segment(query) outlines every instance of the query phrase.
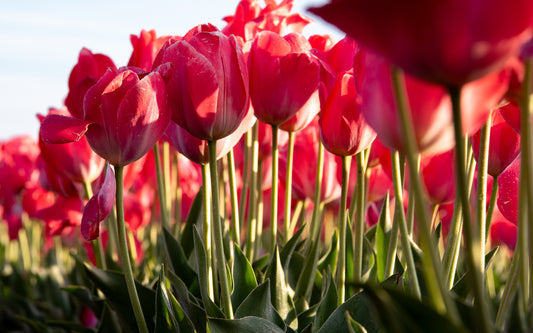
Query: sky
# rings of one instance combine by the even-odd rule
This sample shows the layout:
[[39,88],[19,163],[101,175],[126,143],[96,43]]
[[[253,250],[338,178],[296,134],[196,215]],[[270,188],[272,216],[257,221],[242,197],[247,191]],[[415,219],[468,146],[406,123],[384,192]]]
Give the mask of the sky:
[[[83,1],[49,0],[45,1],[19,0],[17,1],[3,1],[0,5],[0,137],[1,141],[20,135],[27,134],[37,138],[39,125],[36,114],[46,114],[50,107],[61,107],[69,89],[67,83],[70,72],[77,61],[79,51],[85,46],[95,53],[107,54],[118,66],[126,65],[132,49],[129,37],[132,33],[138,35],[141,29],[155,29],[158,35],[184,35],[190,28],[203,23],[211,23],[220,28],[224,27],[223,17],[234,13],[239,0],[158,0],[144,1],[134,0],[127,1],[101,0]],[[308,7],[315,6],[328,1],[324,0],[296,0],[292,11],[306,15],[316,21],[305,28],[304,35],[321,34],[330,34],[336,41],[343,37],[342,33],[306,11]]]

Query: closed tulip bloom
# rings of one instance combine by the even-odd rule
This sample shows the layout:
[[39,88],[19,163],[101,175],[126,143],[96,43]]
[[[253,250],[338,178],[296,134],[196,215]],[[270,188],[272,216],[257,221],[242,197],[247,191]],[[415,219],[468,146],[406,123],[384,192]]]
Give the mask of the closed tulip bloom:
[[236,130],[244,118],[249,108],[248,77],[244,56],[237,40],[234,36],[228,37],[219,32],[198,32],[188,41],[182,40],[170,45],[164,52],[161,63],[170,63],[169,76],[167,83],[169,106],[172,113],[172,119],[191,134],[199,139],[212,141],[224,138]]
[[328,98],[324,109],[320,116],[319,122],[320,126],[320,137],[326,149],[335,155],[344,156],[349,156],[354,155],[370,146],[376,136],[375,132],[366,122],[361,112],[360,105],[360,99],[355,89],[354,77],[351,73],[347,72],[338,76],[332,91]]
[[142,29],[138,37],[137,35],[130,35],[130,40],[133,47],[132,53],[128,62],[128,66],[133,66],[138,67],[146,71],[150,71],[157,54],[163,45],[171,36],[167,36],[157,37],[155,30],[149,30],[149,31]]
[[501,69],[509,58],[519,53],[522,46],[532,35],[533,19],[533,3],[529,0],[518,0],[510,2],[505,0],[481,0],[408,1],[380,0],[376,1],[354,0],[337,0],[319,8],[312,8],[311,11],[344,31],[352,37],[385,57],[398,67],[419,78],[447,86],[457,87]]
[[[520,153],[520,136],[504,119],[498,110],[494,110],[491,115],[491,123],[489,147],[488,168],[488,173],[494,177],[498,177],[517,157]],[[479,159],[480,137],[481,135],[479,130],[472,137],[472,144],[474,156],[477,160]]]
[[420,171],[429,201],[435,204],[444,204],[452,202],[455,198],[456,193],[455,172],[454,160],[455,156],[454,149],[434,155],[426,156],[422,156],[420,164]]
[[290,42],[276,33],[265,31],[258,34],[251,47],[249,60],[250,74],[250,95],[256,118],[268,124],[278,126],[293,117],[308,101],[317,91],[320,80],[320,65],[317,59],[308,52],[294,51]]
[[497,206],[502,215],[510,222],[518,226],[518,206],[519,192],[521,159],[519,155],[497,178],[498,186]]

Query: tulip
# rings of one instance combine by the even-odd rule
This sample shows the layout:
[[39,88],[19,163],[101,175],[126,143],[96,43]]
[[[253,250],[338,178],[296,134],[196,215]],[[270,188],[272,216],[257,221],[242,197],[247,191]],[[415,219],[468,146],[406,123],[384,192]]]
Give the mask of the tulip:
[[227,37],[219,32],[200,32],[193,36],[189,41],[181,40],[169,46],[164,52],[162,62],[172,64],[167,74],[169,78],[167,83],[169,106],[172,113],[172,119],[194,136],[200,139],[213,141],[226,137],[236,130],[245,116],[249,108],[248,79],[244,56],[235,37]]
[[434,155],[422,156],[420,163],[420,173],[430,202],[434,204],[444,204],[452,202],[455,198],[456,192],[455,174],[454,159],[454,149]]
[[83,48],[80,52],[78,62],[71,71],[68,82],[69,90],[68,94],[65,100],[65,104],[74,117],[82,119],[84,114],[83,107],[83,103],[84,97],[88,89],[94,85],[104,74],[108,68],[116,69],[116,67],[112,60],[107,56],[102,54],[93,54],[88,48]]
[[351,73],[347,72],[338,76],[332,91],[328,98],[324,109],[321,114],[319,121],[320,127],[320,137],[326,149],[335,155],[344,156],[350,156],[356,154],[370,146],[376,135],[366,122],[361,112],[360,106],[361,104],[360,99],[355,89],[354,77]]
[[320,79],[320,66],[317,59],[308,52],[293,52],[291,45],[286,39],[272,32],[265,31],[258,34],[251,47],[249,64],[250,68],[250,95],[256,117],[261,121],[272,125],[279,126],[297,113],[317,90]]
[[[410,109],[413,122],[415,139],[420,153],[434,154],[448,150],[454,146],[453,133],[453,127],[450,98],[445,89],[439,86],[427,83],[406,74],[405,81]],[[361,82],[362,112],[367,122],[376,132],[382,143],[390,148],[405,152],[405,139],[400,127],[391,85],[390,70],[390,65],[374,54],[368,52],[365,56],[364,65],[365,74]],[[504,70],[467,84],[462,91],[462,104],[463,132],[469,134],[476,132],[485,122],[492,108],[496,107],[505,92],[509,72]]]
[[498,193],[497,202],[498,208],[502,215],[510,222],[518,226],[518,211],[519,187],[521,158],[518,157],[500,174],[497,180],[498,184]]
[[[516,159],[520,152],[520,137],[518,133],[514,131],[512,127],[506,122],[498,110],[494,110],[491,115],[491,121],[488,164],[488,173],[494,177],[497,177]],[[472,136],[472,144],[474,156],[477,161],[479,158],[480,136],[480,130]]]
[[401,2],[389,0],[370,1],[358,0],[338,0],[319,8],[311,8],[310,11],[336,26],[358,41],[384,56],[395,65],[419,78],[450,87],[459,87],[490,73],[499,71],[513,55],[518,55],[523,44],[533,35],[533,3],[528,0],[509,1],[499,0],[480,1],[476,0],[415,1]]
[[132,53],[128,62],[128,66],[138,67],[146,71],[152,70],[154,61],[159,51],[163,45],[171,36],[156,37],[156,30],[149,30],[149,31],[142,29],[139,35],[130,35],[130,40],[133,47]]

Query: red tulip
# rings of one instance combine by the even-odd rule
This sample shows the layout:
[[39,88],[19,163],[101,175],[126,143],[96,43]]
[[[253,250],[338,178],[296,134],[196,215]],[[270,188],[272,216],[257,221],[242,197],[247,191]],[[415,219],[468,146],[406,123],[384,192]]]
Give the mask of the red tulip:
[[317,59],[308,52],[294,52],[288,40],[273,32],[265,31],[258,34],[251,47],[249,63],[250,69],[250,95],[256,116],[259,120],[272,125],[280,125],[296,114],[317,91],[320,79],[320,66]]
[[510,222],[518,226],[518,200],[519,192],[520,170],[521,158],[517,157],[497,178],[498,186],[497,206],[502,215]]
[[[498,110],[494,110],[491,115],[491,124],[489,146],[488,169],[488,173],[494,177],[498,177],[517,157],[520,153],[520,137],[504,119]],[[472,136],[472,144],[474,156],[477,162],[478,158],[479,160],[480,130]]]
[[77,65],[75,65],[70,74],[68,83],[69,87],[69,91],[64,103],[74,117],[82,119],[84,114],[83,107],[83,103],[84,97],[88,89],[94,85],[104,74],[108,68],[116,69],[116,67],[112,60],[107,56],[102,54],[93,54],[90,50],[83,48],[80,52]]
[[203,140],[216,140],[226,137],[236,130],[244,118],[249,108],[248,77],[244,56],[236,38],[232,36],[228,37],[219,32],[200,32],[193,36],[189,41],[181,40],[169,46],[164,52],[162,59],[163,63],[170,62],[169,78],[167,84],[169,105],[172,113],[172,119],[194,136]]
[[390,0],[367,1],[361,0],[335,0],[322,7],[309,10],[348,33],[352,37],[384,56],[397,66],[415,76],[435,83],[457,87],[501,69],[509,58],[518,54],[522,46],[532,36],[533,18],[533,2],[526,0],[518,0],[511,3],[504,0],[455,0],[433,1],[413,1],[401,2]]
[[[93,152],[85,137],[76,142],[60,144],[45,143],[40,136],[39,143],[41,151],[41,155],[45,163],[74,182],[86,183],[89,184],[95,180],[101,173],[105,164],[105,160]],[[60,110],[50,108],[48,115],[53,114],[66,116],[70,116],[69,112],[65,109]],[[45,119],[41,115],[40,120]]]
[[320,137],[326,149],[332,153],[341,156],[348,156],[356,154],[370,146],[372,142],[375,138],[376,134],[366,122],[360,110],[360,98],[355,89],[354,77],[352,73],[346,72],[338,76],[332,91],[328,97],[325,107],[320,116],[319,122],[320,126]]
[[266,6],[262,9],[256,0],[241,0],[238,5],[235,14],[224,18],[228,25],[221,30],[227,35],[233,34],[242,38],[246,41],[251,40],[261,31],[272,31],[282,35],[294,32],[301,33],[304,27],[312,21],[308,18],[300,14],[290,14],[294,0],[282,0],[279,4],[274,0],[269,0],[265,1]]
[[420,163],[420,172],[430,202],[437,204],[445,204],[454,201],[456,193],[455,172],[455,156],[454,149],[436,155],[426,156],[422,156]]
[[[415,139],[420,153],[432,154],[445,151],[454,146],[452,115],[450,98],[445,89],[437,85],[427,83],[406,74],[405,79],[408,100],[413,121]],[[390,77],[390,65],[381,58],[368,52],[365,56],[364,73],[361,83],[362,112],[369,125],[373,127],[381,141],[387,147],[401,151],[405,148],[404,137],[400,127]],[[505,92],[509,72],[505,70],[467,84],[462,90],[462,106],[463,132],[471,134],[478,130],[485,122],[491,109],[496,106]]]
[[146,71],[152,70],[152,65],[156,56],[163,45],[171,36],[156,37],[156,30],[149,30],[149,31],[142,29],[138,37],[137,35],[130,35],[130,38],[133,49],[132,53],[128,62],[128,66],[133,66],[138,67]]

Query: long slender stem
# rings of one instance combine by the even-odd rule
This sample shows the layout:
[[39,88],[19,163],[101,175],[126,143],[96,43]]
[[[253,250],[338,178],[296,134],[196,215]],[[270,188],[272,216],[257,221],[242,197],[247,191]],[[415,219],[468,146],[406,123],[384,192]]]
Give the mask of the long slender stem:
[[357,165],[357,178],[356,182],[357,194],[355,198],[356,202],[354,225],[354,268],[354,278],[357,283],[362,282],[363,258],[363,251],[364,233],[365,219],[364,221],[365,213],[365,175],[366,171],[364,150],[356,155]]
[[289,132],[287,156],[286,171],[285,196],[284,227],[284,244],[288,241],[291,235],[290,234],[291,209],[292,179],[293,160],[294,150],[294,132]]
[[443,280],[444,275],[433,239],[429,229],[429,218],[425,203],[424,194],[421,182],[415,166],[416,164],[417,147],[415,143],[413,125],[410,112],[408,110],[407,96],[403,80],[399,69],[393,69],[392,76],[394,90],[403,134],[406,141],[406,155],[409,169],[410,181],[413,185],[416,214],[418,218],[418,225],[420,233],[420,244],[424,254],[423,258],[425,269],[426,280],[431,299],[436,309],[442,313],[447,313],[450,318],[455,324],[460,325],[460,318],[455,304],[452,300]]
[[409,286],[414,295],[417,299],[421,299],[421,293],[417,274],[412,252],[411,241],[409,235],[405,214],[403,208],[403,188],[401,180],[400,167],[398,152],[394,152],[392,155],[392,163],[393,179],[395,199],[395,213],[399,213],[398,220],[401,234],[402,252],[405,257],[406,265],[409,276],[409,281],[408,279]]
[[241,193],[239,201],[240,202],[239,211],[239,220],[241,223],[240,229],[244,228],[242,224],[246,221],[245,212],[247,205],[248,197],[250,192],[248,192],[250,179],[251,169],[252,142],[253,130],[249,130],[245,135],[245,141],[243,163],[242,180]]
[[[258,125],[257,123],[253,126],[252,133],[252,151],[250,180],[249,197],[249,208],[247,222],[246,254],[246,256],[250,262],[253,262],[254,256],[255,243],[257,223],[257,216],[256,212],[257,206],[256,193],[258,169],[258,142],[257,138],[258,134]],[[241,202],[241,208],[243,205]]]
[[230,194],[232,214],[231,213],[232,219],[231,223],[233,240],[240,247],[240,229],[239,208],[237,194],[236,176],[235,169],[234,155],[233,150],[230,150],[227,155],[228,167],[229,178],[230,188]]
[[226,260],[224,252],[223,239],[223,228],[221,220],[219,205],[219,190],[218,175],[216,153],[216,141],[208,141],[209,159],[209,164],[212,188],[212,196],[213,232],[215,246],[214,249],[218,269],[218,273],[221,289],[222,302],[227,319],[233,319],[233,310],[231,302],[228,278],[226,271]]
[[[489,116],[486,124],[482,127],[480,137],[480,143],[478,163],[477,203],[476,212],[476,229],[480,242],[480,258],[479,269],[483,272],[485,269],[485,258],[486,233],[485,231],[487,223],[486,209],[487,193],[488,164],[491,123],[491,116]],[[482,273],[482,285],[485,285],[485,275]]]
[[157,183],[161,218],[162,223],[163,227],[169,228],[169,223],[167,210],[166,203],[166,193],[165,186],[163,178],[163,173],[161,165],[160,154],[159,147],[157,143],[153,147],[155,163]]
[[346,210],[347,196],[349,181],[349,175],[351,159],[351,156],[342,156],[342,173],[341,200],[339,210],[339,251],[337,269],[338,306],[344,303],[346,290],[345,286],[346,274],[346,233],[347,227]]
[[278,125],[272,125],[272,176],[271,199],[271,209],[270,242],[270,253],[274,253],[275,245],[276,247],[277,229],[277,223],[278,201],[278,167],[279,163],[278,132]]
[[211,216],[212,218],[210,209],[211,205],[211,185],[208,167],[207,163],[201,165],[202,179],[203,184],[202,189],[204,202],[203,203],[203,239],[204,245],[206,252],[206,256],[208,280],[207,292],[211,300],[214,300],[214,283],[212,259],[212,245]]
[[140,332],[147,333],[148,331],[147,325],[145,320],[135,284],[128,248],[126,230],[124,217],[123,194],[123,166],[115,166],[116,188],[117,230],[118,228],[119,256],[125,278],[130,300]]
[[451,97],[456,148],[457,194],[458,192],[463,208],[462,213],[464,221],[463,227],[468,266],[471,271],[471,280],[472,286],[476,300],[476,304],[475,308],[478,312],[480,324],[484,332],[493,332],[492,321],[488,304],[485,300],[484,282],[484,267],[480,267],[481,260],[480,255],[480,240],[472,230],[473,226],[469,208],[469,201],[467,181],[465,155],[463,143],[464,141],[462,129],[461,108],[461,88],[449,88],[449,92]]
[[315,188],[313,204],[314,204],[312,217],[311,224],[311,240],[318,239],[318,234],[319,236],[321,230],[320,215],[321,191],[322,182],[323,176],[323,172],[324,164],[323,166],[324,156],[324,148],[321,142],[319,140],[318,145],[317,168],[315,183]]
[[517,287],[519,282],[519,269],[518,269],[520,260],[519,257],[519,253],[515,253],[512,260],[508,278],[503,291],[502,299],[499,306],[496,317],[495,326],[499,329],[503,331],[504,326],[506,318],[509,318],[509,315],[508,315],[513,303],[513,297],[517,291]]

